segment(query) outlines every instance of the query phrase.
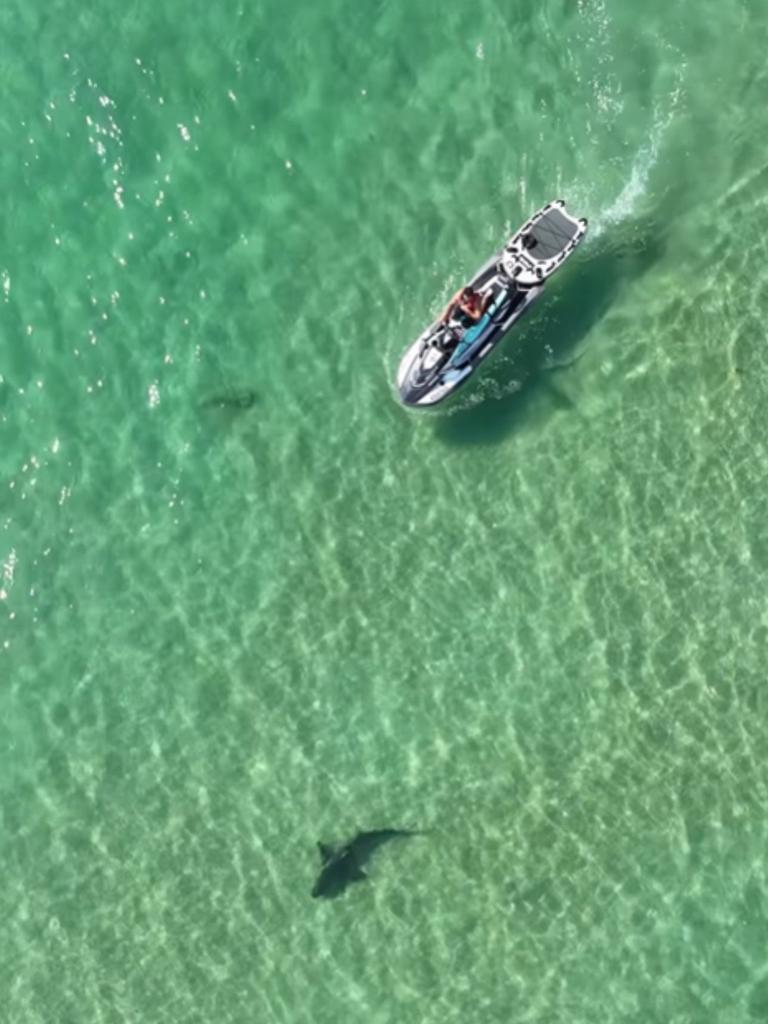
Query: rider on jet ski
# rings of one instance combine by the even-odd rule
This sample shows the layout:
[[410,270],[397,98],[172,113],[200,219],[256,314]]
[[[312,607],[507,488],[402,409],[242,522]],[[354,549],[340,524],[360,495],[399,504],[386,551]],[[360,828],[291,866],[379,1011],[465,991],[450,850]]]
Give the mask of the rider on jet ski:
[[492,299],[490,291],[483,295],[469,285],[458,290],[447,305],[440,318],[440,322],[446,324],[457,311],[462,314],[461,318],[466,328],[478,322],[485,312]]

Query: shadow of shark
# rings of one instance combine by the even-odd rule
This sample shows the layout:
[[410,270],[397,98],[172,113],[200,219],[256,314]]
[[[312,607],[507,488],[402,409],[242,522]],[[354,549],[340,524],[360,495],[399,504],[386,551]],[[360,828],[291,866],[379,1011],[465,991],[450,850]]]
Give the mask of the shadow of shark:
[[365,866],[375,851],[381,846],[391,840],[424,834],[418,831],[386,829],[359,833],[350,841],[337,848],[318,842],[318,846],[323,864],[321,871],[312,890],[312,896],[316,898],[333,898],[341,894],[350,883],[366,880]]

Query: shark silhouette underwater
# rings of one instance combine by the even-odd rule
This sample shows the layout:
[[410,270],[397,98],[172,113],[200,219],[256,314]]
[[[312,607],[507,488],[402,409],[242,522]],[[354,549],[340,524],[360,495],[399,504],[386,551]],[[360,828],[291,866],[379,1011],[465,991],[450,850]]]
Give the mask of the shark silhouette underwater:
[[228,410],[232,412],[240,412],[249,410],[255,405],[258,399],[257,393],[250,389],[237,389],[231,388],[226,391],[209,397],[200,403],[200,408],[207,410],[213,409],[222,410]]
[[350,883],[368,879],[364,868],[375,851],[381,846],[391,840],[423,834],[421,831],[387,829],[378,831],[360,832],[350,841],[338,847],[332,847],[321,842],[317,843],[322,861],[322,868],[312,890],[312,897],[331,898],[341,895]]

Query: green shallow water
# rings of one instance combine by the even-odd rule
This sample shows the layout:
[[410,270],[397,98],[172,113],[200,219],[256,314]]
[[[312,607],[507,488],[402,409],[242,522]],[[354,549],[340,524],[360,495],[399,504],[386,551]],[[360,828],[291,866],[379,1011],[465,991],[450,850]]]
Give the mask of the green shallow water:
[[[756,2],[630,4],[621,0],[498,4],[266,3],[260,5],[24,6],[15,0],[2,11],[0,330],[0,1018],[12,1024],[142,1022],[460,1022],[726,1024],[768,1020],[767,524],[766,337],[768,230],[768,8]],[[591,223],[588,241],[483,374],[441,412],[417,416],[398,406],[392,384],[400,353],[452,290],[536,207],[560,194]],[[319,864],[315,841],[345,840],[359,828],[428,827],[428,835],[384,847],[370,864],[371,881],[326,904],[309,898]]]

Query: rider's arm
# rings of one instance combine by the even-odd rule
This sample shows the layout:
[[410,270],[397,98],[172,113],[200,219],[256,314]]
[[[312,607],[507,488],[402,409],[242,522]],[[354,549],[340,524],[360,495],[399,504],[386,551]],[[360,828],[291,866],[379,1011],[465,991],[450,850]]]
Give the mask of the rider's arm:
[[457,304],[463,290],[460,288],[451,299],[445,308],[439,319],[443,324],[447,323]]

